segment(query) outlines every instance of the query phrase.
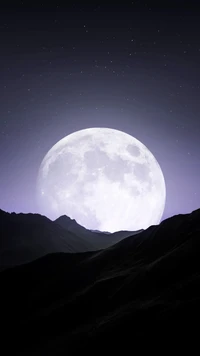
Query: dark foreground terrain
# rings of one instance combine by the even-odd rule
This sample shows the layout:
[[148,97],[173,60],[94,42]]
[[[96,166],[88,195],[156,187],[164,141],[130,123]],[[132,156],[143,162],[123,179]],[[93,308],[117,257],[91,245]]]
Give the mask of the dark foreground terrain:
[[[200,209],[188,215],[178,215],[164,221],[158,226],[153,226],[138,234],[127,238],[113,246],[98,252],[72,253],[60,253],[50,254],[30,263],[2,271],[0,275],[1,296],[0,311],[2,329],[1,334],[1,349],[6,350],[2,354],[47,355],[79,355],[84,353],[94,355],[98,354],[115,355],[118,351],[124,355],[140,354],[144,349],[149,353],[156,347],[162,356],[168,347],[172,355],[175,350],[180,354],[189,345],[191,355],[199,354],[200,302]],[[193,351],[194,345],[198,348]]]

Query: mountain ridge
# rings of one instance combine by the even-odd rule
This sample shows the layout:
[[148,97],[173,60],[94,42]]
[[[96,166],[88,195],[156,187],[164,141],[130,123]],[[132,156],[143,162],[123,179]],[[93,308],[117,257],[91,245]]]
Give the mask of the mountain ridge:
[[0,228],[1,232],[0,241],[0,269],[6,268],[12,266],[22,263],[28,262],[49,253],[56,252],[82,252],[87,251],[93,248],[90,243],[86,241],[72,232],[67,231],[46,217],[39,214],[8,213],[1,210],[0,213]]
[[58,224],[64,228],[68,231],[75,233],[77,236],[81,236],[85,239],[91,243],[95,241],[96,250],[97,249],[103,249],[108,247],[129,236],[131,236],[139,233],[143,231],[142,229],[137,231],[128,231],[124,230],[111,233],[92,230],[89,230],[77,223],[75,219],[72,219],[65,215],[62,215],[62,216],[55,220],[53,221]]
[[[188,214],[178,215],[168,219],[157,226],[152,226],[139,234],[128,237],[104,250],[74,254],[66,253],[51,254],[24,265],[2,271],[0,275],[0,281],[3,293],[0,308],[3,324],[8,332],[9,337],[14,335],[15,345],[19,350],[23,349],[26,355],[35,355],[39,354],[58,355],[64,354],[77,355],[84,351],[93,352],[97,349],[102,352],[124,350],[138,346],[142,349],[147,340],[156,342],[162,340],[163,345],[170,345],[174,348],[174,342],[180,347],[180,341],[186,339],[193,342],[198,333],[196,326],[200,316],[200,209]],[[19,335],[23,335],[23,345],[19,341]]]
[[99,250],[107,247],[130,235],[138,232],[120,232],[109,235],[101,232],[93,232],[81,226],[74,220],[66,216],[62,216],[54,221],[51,220],[45,216],[35,213],[20,213],[18,214],[14,212],[10,213],[4,211],[0,209],[0,229],[1,233],[0,242],[0,270],[6,268],[31,261],[49,253],[64,252],[74,253]]

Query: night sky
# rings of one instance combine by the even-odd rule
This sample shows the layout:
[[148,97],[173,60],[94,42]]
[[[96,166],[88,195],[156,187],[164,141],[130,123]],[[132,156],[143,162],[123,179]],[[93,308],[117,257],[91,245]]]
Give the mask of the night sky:
[[160,164],[165,178],[167,194],[166,206],[163,218],[176,214],[190,212],[200,207],[200,141],[200,14],[197,1],[160,1],[160,8],[154,1],[132,1],[119,4],[99,3],[88,5],[76,2],[65,5],[58,1],[51,5],[37,5],[27,1],[16,1],[14,6],[9,2],[1,2],[0,17],[1,54],[0,63],[0,208],[9,212],[37,212],[36,195],[36,182],[39,166],[46,153],[54,144],[65,136],[77,130],[92,127],[108,127],[123,131],[135,137],[148,147]]

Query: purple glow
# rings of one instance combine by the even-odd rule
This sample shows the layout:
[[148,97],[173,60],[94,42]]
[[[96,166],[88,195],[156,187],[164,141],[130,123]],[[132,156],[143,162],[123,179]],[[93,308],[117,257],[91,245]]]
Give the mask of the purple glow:
[[146,7],[140,9],[135,5],[122,5],[111,7],[102,5],[97,12],[94,4],[83,9],[81,4],[73,10],[67,8],[51,9],[45,13],[40,7],[35,14],[29,9],[3,9],[0,14],[2,23],[6,24],[4,40],[1,50],[3,54],[0,67],[1,81],[1,99],[0,114],[1,120],[0,143],[0,208],[9,212],[37,212],[36,193],[36,181],[39,167],[44,156],[55,143],[72,132],[91,127],[108,127],[125,132],[135,137],[147,146],[160,164],[165,178],[167,194],[166,203],[163,219],[175,214],[186,213],[199,208],[200,196],[199,182],[200,172],[200,118],[200,90],[199,86],[200,72],[199,62],[200,58],[198,28],[200,31],[200,24],[193,10],[188,14],[184,7],[177,13],[175,9],[166,17],[161,9],[146,13]]

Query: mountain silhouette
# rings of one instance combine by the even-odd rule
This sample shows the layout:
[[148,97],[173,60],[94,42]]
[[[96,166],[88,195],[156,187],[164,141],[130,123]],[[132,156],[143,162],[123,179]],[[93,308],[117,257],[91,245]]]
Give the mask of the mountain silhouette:
[[6,268],[32,261],[49,253],[64,252],[74,253],[99,250],[107,247],[134,233],[135,232],[119,232],[111,234],[92,232],[79,225],[76,221],[71,219],[67,216],[63,216],[59,218],[54,222],[44,216],[37,214],[24,214],[8,213],[0,209],[0,229],[1,233],[0,240],[0,270]]
[[25,355],[78,355],[85,352],[89,354],[115,354],[120,351],[124,354],[135,353],[138,347],[140,351],[146,348],[148,352],[156,345],[160,345],[159,354],[163,353],[169,346],[174,352],[176,344],[178,351],[185,349],[186,341],[190,343],[190,352],[198,339],[199,332],[198,325],[200,314],[200,209],[188,214],[175,216],[164,221],[159,225],[150,227],[146,230],[135,235],[130,236],[103,250],[83,253],[61,253],[49,254],[30,263],[5,270],[0,273],[1,297],[0,311],[3,328],[1,345]]
[[95,250],[102,249],[103,249],[112,245],[129,236],[134,236],[132,235],[137,234],[144,230],[139,230],[134,232],[132,231],[121,231],[113,233],[104,232],[93,230],[89,230],[78,224],[75,219],[70,219],[68,216],[64,215],[55,220],[55,222],[68,231],[78,236],[79,237],[81,237],[86,241],[92,244],[95,249]]
[[7,213],[0,209],[0,229],[1,233],[0,238],[0,269],[13,266],[34,260],[49,253],[58,252],[82,252],[90,250],[95,250],[91,243],[85,241],[80,237],[70,232],[67,231],[57,224],[56,224],[46,217],[38,214],[25,214]]

